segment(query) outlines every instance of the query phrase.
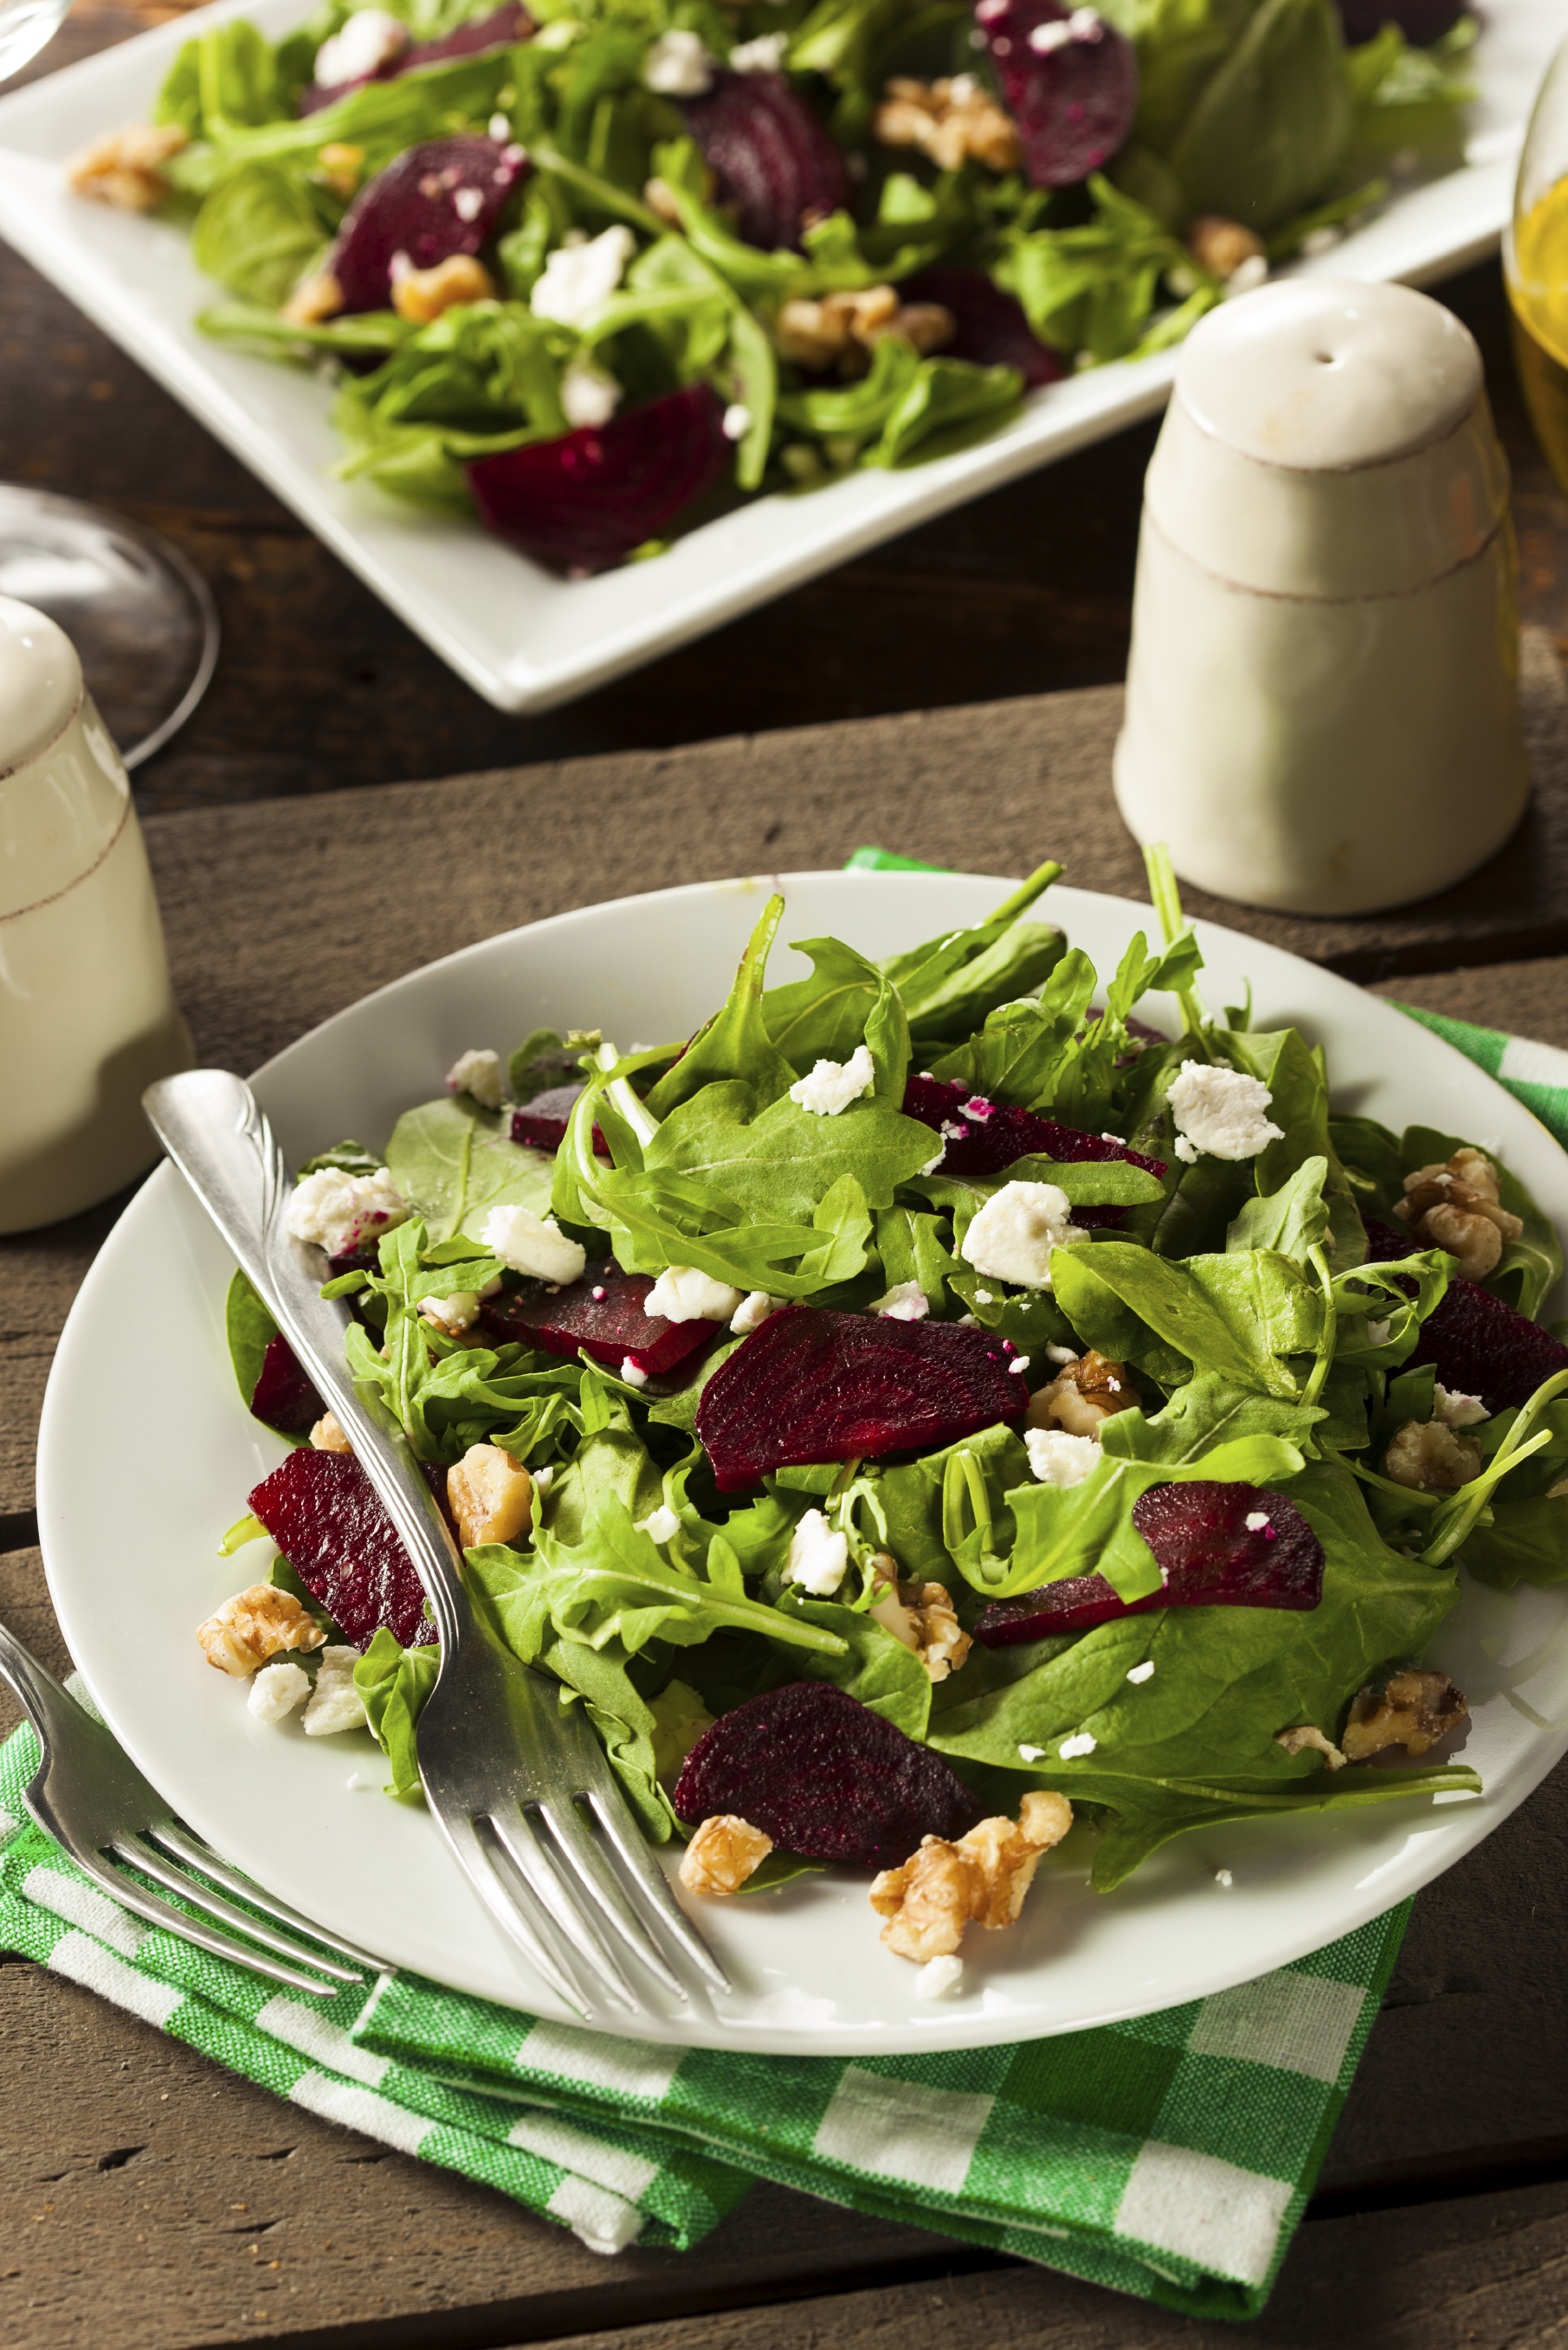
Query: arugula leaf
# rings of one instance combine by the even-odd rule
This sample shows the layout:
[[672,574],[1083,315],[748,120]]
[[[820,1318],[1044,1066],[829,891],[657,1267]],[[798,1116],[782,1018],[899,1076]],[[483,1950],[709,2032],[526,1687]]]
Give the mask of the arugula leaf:
[[768,956],[784,911],[784,899],[776,894],[768,900],[743,952],[731,993],[721,1009],[700,1029],[685,1051],[648,1094],[647,1106],[650,1117],[663,1120],[710,1084],[729,1080],[742,1080],[760,1108],[786,1093],[796,1073],[772,1041],[765,1014],[763,989]]
[[220,179],[197,213],[192,234],[192,255],[199,267],[235,294],[257,303],[280,305],[299,279],[308,273],[327,247],[330,231],[303,180],[265,163],[249,163]]
[[391,1793],[399,1797],[423,1796],[417,1756],[417,1724],[435,1683],[440,1663],[440,1648],[432,1644],[405,1649],[385,1627],[378,1630],[353,1669],[354,1684],[363,1701],[371,1730],[392,1768]]
[[1024,920],[1024,914],[1064,868],[1048,859],[979,926],[952,931],[886,959],[878,966],[898,991],[912,1033],[927,1039],[956,1042],[968,1036],[995,1005],[1041,984],[1067,950],[1066,939],[1055,926]]
[[1305,1159],[1280,1190],[1246,1201],[1225,1235],[1227,1252],[1263,1249],[1287,1257],[1299,1265],[1305,1264],[1310,1250],[1321,1247],[1329,1229],[1329,1211],[1322,1193],[1329,1168],[1325,1158],[1314,1157]]
[[[1080,1335],[1109,1358],[1145,1362],[1162,1385],[1177,1385],[1186,1374],[1182,1361],[1217,1372],[1236,1383],[1289,1401],[1296,1399],[1297,1384],[1280,1357],[1315,1350],[1322,1335],[1324,1307],[1321,1295],[1290,1259],[1261,1249],[1228,1256],[1199,1255],[1178,1264],[1125,1242],[1109,1242],[1053,1253],[1052,1273],[1055,1295]],[[1170,1377],[1173,1353],[1180,1367]]]

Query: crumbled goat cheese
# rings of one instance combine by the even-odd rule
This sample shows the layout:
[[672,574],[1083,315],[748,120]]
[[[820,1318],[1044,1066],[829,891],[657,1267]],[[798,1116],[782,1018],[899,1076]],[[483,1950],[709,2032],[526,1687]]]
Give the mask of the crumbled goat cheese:
[[1060,1367],[1077,1361],[1079,1357],[1076,1350],[1069,1347],[1048,1344],[1044,1350],[1047,1359]]
[[742,73],[776,73],[782,70],[788,44],[788,35],[775,32],[763,35],[734,47],[727,62],[732,70]]
[[712,62],[698,33],[679,28],[667,31],[653,42],[644,58],[642,76],[644,86],[658,94],[676,98],[697,97],[707,91],[712,83]]
[[1029,1369],[1032,1358],[1026,1355],[1018,1355],[1008,1363],[1008,1371],[1012,1374],[1023,1374]]
[[620,1367],[620,1376],[624,1383],[640,1389],[648,1384],[649,1373],[637,1365],[630,1356],[623,1358]]
[[989,1305],[995,1302],[994,1294],[988,1290],[977,1288],[974,1295],[974,1303],[978,1305]]
[[541,1503],[545,1499],[553,1483],[556,1471],[553,1465],[545,1465],[530,1471],[535,1494]]
[[348,1253],[364,1239],[377,1237],[406,1220],[410,1210],[384,1166],[369,1176],[352,1176],[338,1169],[326,1167],[301,1180],[290,1200],[286,1224],[292,1238],[319,1245],[331,1256]]
[[1220,1159],[1235,1161],[1254,1157],[1272,1139],[1282,1139],[1282,1130],[1262,1115],[1273,1097],[1262,1082],[1242,1072],[1188,1060],[1169,1090],[1169,1106],[1178,1128],[1197,1149]]
[[506,144],[511,140],[512,128],[508,116],[499,111],[491,117],[487,126],[487,134],[494,141],[500,144]]
[[1439,1381],[1434,1385],[1434,1416],[1443,1421],[1451,1429],[1457,1430],[1479,1423],[1489,1417],[1483,1401],[1479,1396],[1446,1389]]
[[767,1293],[758,1290],[747,1294],[730,1319],[731,1330],[739,1335],[748,1335],[759,1327],[778,1306],[781,1302]]
[[1174,1148],[1176,1156],[1187,1164],[1196,1164],[1199,1154],[1196,1146],[1184,1136],[1179,1135],[1175,1138]]
[[566,1284],[580,1279],[587,1264],[586,1251],[579,1243],[562,1233],[554,1217],[542,1219],[525,1207],[508,1205],[492,1208],[481,1234],[482,1244],[514,1271],[545,1281]]
[[347,1644],[323,1648],[315,1685],[304,1714],[304,1727],[306,1735],[322,1736],[368,1725],[367,1712],[352,1678],[359,1653]]
[[842,1532],[831,1532],[821,1509],[809,1509],[794,1530],[784,1577],[815,1596],[829,1596],[838,1588],[848,1567],[847,1536]]
[[547,255],[545,269],[532,289],[529,305],[533,315],[571,327],[584,327],[616,290],[637,245],[631,230],[617,223],[591,240],[563,244]]
[[374,75],[381,65],[402,54],[410,43],[408,27],[386,11],[369,6],[351,13],[339,31],[322,43],[315,55],[314,82],[324,90]]
[[1244,1521],[1245,1530],[1251,1532],[1261,1531],[1272,1523],[1267,1512],[1254,1512],[1248,1514]]
[[958,1954],[950,1952],[938,1955],[924,1963],[916,1977],[916,1995],[923,2001],[934,2001],[949,1996],[961,1987],[964,1971],[964,1962]]
[[1027,1428],[1023,1433],[1032,1472],[1039,1482],[1065,1488],[1081,1482],[1090,1475],[1102,1456],[1098,1439],[1089,1436],[1075,1436],[1062,1430]]
[[839,1115],[855,1100],[869,1093],[875,1084],[875,1067],[869,1048],[863,1043],[847,1061],[842,1064],[820,1058],[810,1074],[789,1087],[790,1097],[804,1110],[821,1116]]
[[422,1317],[453,1336],[459,1335],[471,1328],[477,1318],[481,1303],[480,1293],[462,1289],[444,1299],[428,1297],[421,1301],[419,1311]]
[[1230,1889],[1233,1885],[1233,1874],[1229,1868],[1222,1868],[1215,1872],[1214,1882],[1223,1888]]
[[1049,1259],[1054,1247],[1085,1240],[1087,1233],[1071,1224],[1071,1206],[1064,1192],[1054,1184],[1012,1180],[992,1196],[971,1222],[961,1247],[961,1254],[978,1273],[1036,1290],[1050,1289]]
[[694,1266],[672,1266],[659,1275],[643,1304],[645,1316],[664,1318],[674,1325],[702,1320],[728,1322],[743,1303],[743,1294],[738,1288],[717,1280]]
[[637,1523],[637,1529],[648,1534],[654,1543],[661,1545],[669,1542],[680,1529],[680,1521],[675,1511],[667,1504],[661,1504],[642,1521]]
[[929,1177],[939,1170],[945,1157],[945,1142],[929,1161],[924,1162],[919,1171],[922,1177]]
[[285,1663],[265,1666],[251,1681],[247,1700],[248,1711],[263,1721],[273,1724],[285,1719],[311,1691],[310,1677],[297,1664]]
[[1092,1734],[1084,1731],[1064,1740],[1058,1750],[1058,1759],[1066,1760],[1085,1757],[1096,1751],[1097,1742]]
[[1022,1759],[1032,1763],[1044,1758],[1047,1750],[1036,1745],[1020,1742],[1017,1750]]
[[475,187],[459,187],[452,193],[453,211],[467,224],[477,219],[483,207],[484,201],[483,191]]
[[870,1311],[881,1317],[913,1322],[926,1318],[929,1312],[929,1302],[919,1281],[911,1280],[895,1285],[871,1305]]
[[560,381],[561,404],[569,425],[576,429],[604,426],[617,411],[622,397],[622,389],[611,374],[585,359],[574,359],[564,370]]
[[753,422],[753,411],[743,403],[733,402],[725,409],[722,421],[722,430],[725,438],[732,442],[740,442],[750,431]]
[[1155,1666],[1151,1659],[1145,1661],[1128,1670],[1126,1677],[1130,1683],[1144,1683],[1154,1675]]
[[483,1108],[498,1110],[504,1097],[504,1073],[499,1055],[489,1049],[471,1049],[462,1054],[448,1073],[445,1080],[448,1089],[455,1094],[465,1092]]

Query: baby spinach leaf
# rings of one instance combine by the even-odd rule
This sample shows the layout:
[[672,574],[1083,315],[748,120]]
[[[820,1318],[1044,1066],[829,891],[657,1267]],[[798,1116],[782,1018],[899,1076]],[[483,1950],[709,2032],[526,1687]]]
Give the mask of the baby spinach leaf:
[[1353,109],[1344,69],[1342,35],[1330,0],[1263,0],[1234,46],[1216,67],[1170,149],[1169,159],[1193,211],[1222,214],[1267,232],[1327,192],[1351,138]]
[[468,1097],[445,1097],[408,1112],[399,1119],[388,1146],[386,1163],[399,1190],[421,1214],[437,1242],[451,1240],[462,1232],[476,1241],[491,1207],[519,1204],[544,1217],[549,1211],[555,1168],[554,1156],[510,1141],[509,1113],[483,1111]]
[[[1110,1358],[1147,1361],[1162,1384],[1177,1384],[1160,1374],[1171,1350],[1195,1367],[1201,1365],[1239,1385],[1293,1401],[1298,1384],[1279,1357],[1314,1349],[1322,1332],[1324,1306],[1321,1295],[1288,1259],[1260,1250],[1231,1256],[1199,1256],[1176,1264],[1127,1243],[1112,1242],[1053,1253],[1052,1273],[1056,1297],[1082,1336]],[[1149,1333],[1161,1344],[1151,1348]]]
[[[738,1081],[712,1082],[666,1118],[647,1149],[649,1171],[670,1170],[720,1193],[746,1217],[781,1218],[809,1225],[819,1202],[845,1174],[856,1177],[869,1209],[889,1207],[899,1184],[916,1176],[931,1153],[931,1131],[877,1096],[863,1097],[836,1115],[822,1116],[805,1110],[785,1094],[763,1107],[750,1087]],[[606,1185],[607,1196],[619,1200],[619,1189]]]
[[230,1282],[225,1303],[225,1336],[235,1380],[247,1409],[259,1379],[267,1346],[277,1332],[276,1322],[243,1272],[235,1271]]
[[240,296],[258,303],[279,305],[325,251],[330,231],[302,181],[271,165],[257,162],[244,166],[221,179],[201,206],[192,229],[192,254],[200,268]]
[[1321,1246],[1329,1229],[1329,1211],[1322,1193],[1329,1168],[1325,1158],[1307,1158],[1279,1190],[1246,1201],[1226,1233],[1226,1252],[1265,1250],[1287,1257],[1299,1266],[1305,1264],[1310,1249]]

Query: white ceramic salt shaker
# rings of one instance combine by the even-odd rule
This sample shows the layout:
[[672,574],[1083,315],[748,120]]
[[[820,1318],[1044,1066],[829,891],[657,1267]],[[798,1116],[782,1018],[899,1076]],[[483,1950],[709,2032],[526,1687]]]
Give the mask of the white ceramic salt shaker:
[[75,647],[57,623],[21,602],[0,596],[0,1233],[56,1222],[107,1197],[155,1161],[159,1149],[140,1109],[141,1090],[156,1078],[191,1066],[191,1042],[171,993],[161,924],[126,772],[85,686]]
[[1178,874],[1219,895],[1255,905],[1318,915],[1361,913],[1412,901],[1459,880],[1500,847],[1521,818],[1529,788],[1518,703],[1517,562],[1507,505],[1508,473],[1487,405],[1480,354],[1469,333],[1447,308],[1406,287],[1313,277],[1270,286],[1212,312],[1189,338],[1145,487],[1125,724],[1115,754],[1116,797],[1135,837],[1168,844]]

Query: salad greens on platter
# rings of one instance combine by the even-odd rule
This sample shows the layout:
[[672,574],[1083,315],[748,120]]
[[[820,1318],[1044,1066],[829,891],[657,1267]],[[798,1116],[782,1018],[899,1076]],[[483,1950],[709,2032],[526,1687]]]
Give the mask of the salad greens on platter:
[[104,140],[68,167],[80,192],[188,221],[196,263],[225,293],[199,320],[210,336],[329,376],[346,476],[479,520],[543,563],[576,575],[651,552],[728,500],[927,460],[988,432],[1064,372],[1168,347],[1211,307],[1302,252],[1322,251],[1404,175],[1456,162],[1473,18],[1437,0],[1107,0],[1103,10],[1051,0],[396,0],[373,5],[321,0],[313,16],[275,44],[244,20],[212,27],[182,47],[148,125]]
[[[327,1251],[356,1385],[403,1427],[463,1545],[467,1583],[491,1635],[585,1708],[649,1838],[752,1836],[727,1891],[840,1859],[891,1868],[1020,1822],[1042,1849],[1075,1813],[1095,1832],[1093,1882],[1106,1892],[1181,1832],[1279,1812],[1325,1811],[1480,1786],[1438,1744],[1466,1712],[1439,1660],[1461,1568],[1499,1587],[1568,1580],[1568,1345],[1535,1319],[1563,1268],[1556,1233],[1515,1178],[1462,1137],[1334,1114],[1324,1055],[1307,1038],[1199,1002],[1200,954],[1159,851],[1149,853],[1161,941],[1133,936],[1114,974],[1098,974],[1048,918],[1049,863],[982,921],[876,962],[833,938],[801,941],[810,976],[768,984],[784,901],[766,903],[725,1001],[691,1037],[622,1050],[593,1028],[465,1052],[440,1097],[405,1111],[380,1151],[344,1140],[301,1169],[290,1229]],[[418,1797],[418,1715],[440,1669],[432,1626],[389,1523],[258,1299],[236,1274],[227,1325],[241,1393],[295,1447],[256,1488],[224,1551],[272,1536],[279,1555],[201,1632],[211,1659],[250,1679],[253,1711],[325,1731],[369,1722],[399,1796]],[[1179,1007],[1179,1035],[1147,1028],[1135,1009],[1151,995]]]

